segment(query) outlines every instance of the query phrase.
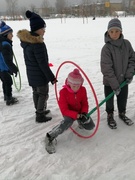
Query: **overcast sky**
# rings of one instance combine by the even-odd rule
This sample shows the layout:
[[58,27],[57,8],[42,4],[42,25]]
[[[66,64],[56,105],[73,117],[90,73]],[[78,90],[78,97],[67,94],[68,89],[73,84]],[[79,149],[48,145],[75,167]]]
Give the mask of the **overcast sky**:
[[[30,5],[35,5],[37,7],[41,7],[42,5],[43,0],[18,0],[18,8],[25,7],[29,8],[28,9],[32,6]],[[7,5],[6,0],[0,0],[0,12],[6,11],[7,10],[7,6],[5,5]],[[65,2],[69,5],[78,4],[83,1],[81,0],[65,0]],[[57,0],[48,0],[48,1],[50,5],[54,5],[56,1]],[[97,2],[97,0],[87,0],[91,2],[93,1]]]
[[[28,7],[29,9],[29,6],[34,5],[37,7],[41,7],[43,0],[18,0],[18,5],[19,9],[21,7]],[[7,6],[6,0],[0,0],[0,12],[4,11],[8,8],[7,7],[6,4]],[[79,3],[83,1],[81,0],[64,0],[67,2],[65,3],[72,4]],[[55,4],[56,0],[48,0],[51,5]]]
[[[21,7],[28,7],[32,4],[36,6],[37,7],[41,7],[42,1],[44,0],[18,0],[18,5],[19,9]],[[0,11],[6,10],[7,8],[7,7],[6,4],[7,6],[6,0],[0,0]],[[54,2],[56,0],[50,0],[50,2]]]

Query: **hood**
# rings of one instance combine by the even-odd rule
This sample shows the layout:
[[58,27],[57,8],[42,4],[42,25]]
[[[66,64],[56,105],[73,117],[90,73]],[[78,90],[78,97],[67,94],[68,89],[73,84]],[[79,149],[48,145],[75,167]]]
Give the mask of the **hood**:
[[37,35],[36,33],[32,33],[29,31],[25,29],[21,30],[20,29],[17,33],[17,37],[21,40],[20,41],[27,43],[31,43],[34,44],[39,43],[43,43],[43,39],[44,40],[42,36]]
[[104,41],[105,43],[109,43],[115,46],[116,46],[120,47],[122,43],[124,38],[123,34],[121,34],[119,39],[117,40],[112,40],[108,34],[108,31],[106,31],[104,35]]

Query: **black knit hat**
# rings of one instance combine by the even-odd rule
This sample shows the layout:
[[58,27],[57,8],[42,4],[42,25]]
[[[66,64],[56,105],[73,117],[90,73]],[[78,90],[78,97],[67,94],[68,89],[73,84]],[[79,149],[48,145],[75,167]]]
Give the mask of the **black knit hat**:
[[30,27],[32,32],[33,32],[39,29],[47,27],[46,26],[46,24],[44,20],[37,14],[28,10],[26,12],[26,16],[30,21]]
[[115,29],[114,28],[119,30],[122,31],[122,26],[120,20],[116,18],[115,18],[111,20],[110,20],[108,24],[108,31],[110,31],[111,29]]

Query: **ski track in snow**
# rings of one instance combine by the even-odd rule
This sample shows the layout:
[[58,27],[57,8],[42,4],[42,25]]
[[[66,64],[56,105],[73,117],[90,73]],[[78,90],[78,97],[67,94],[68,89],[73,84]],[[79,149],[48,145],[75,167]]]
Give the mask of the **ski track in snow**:
[[[14,86],[13,89],[14,95],[18,98],[20,102],[13,106],[6,106],[3,100],[2,92],[0,88],[0,102],[0,180],[115,180],[135,180],[135,134],[134,125],[130,127],[126,125],[118,118],[118,114],[115,101],[115,116],[118,126],[117,130],[112,130],[107,126],[105,109],[104,105],[100,107],[101,119],[98,131],[95,136],[90,139],[83,139],[78,137],[69,129],[57,138],[56,153],[49,155],[45,150],[44,140],[46,133],[50,130],[63,119],[58,107],[54,91],[54,86],[50,85],[50,91],[48,104],[48,108],[51,109],[52,121],[42,124],[35,123],[35,111],[32,100],[32,92],[28,84],[25,72],[25,66],[23,60],[22,50],[18,45],[19,41],[15,38],[14,46],[16,49],[16,54],[22,77],[22,87],[21,92],[17,92]],[[89,20],[89,24],[82,24],[82,19],[75,19],[67,20],[66,24],[61,24],[59,19],[57,20],[47,20],[48,28],[46,34],[46,39],[48,51],[51,61],[55,66],[51,69],[55,72],[60,64],[66,60],[72,60],[82,68],[88,76],[94,86],[99,102],[101,102],[104,98],[102,80],[102,75],[100,71],[100,53],[103,42],[103,33],[110,18],[99,18],[95,21]],[[129,95],[127,107],[127,115],[134,121],[135,114],[134,109],[135,82],[134,79],[129,88]],[[58,79],[58,90],[62,87],[64,79],[66,78],[68,72],[73,69],[74,66],[67,64],[61,70]],[[128,19],[122,19],[125,30],[125,34],[130,38],[135,35],[127,32],[133,29],[131,24]],[[86,80],[84,83],[87,88],[89,101],[91,110],[96,106],[91,90]],[[86,132],[77,128],[75,122],[73,126],[81,135],[89,135],[94,131]],[[28,21],[25,21],[20,24],[19,30],[23,27],[27,26]],[[95,113],[91,115],[96,124],[97,114]],[[71,27],[68,29],[66,37],[64,31],[65,33],[69,23]],[[17,22],[8,22],[16,27]],[[53,28],[55,25],[57,36],[54,33]],[[99,26],[101,30],[102,24],[103,26],[102,32],[99,31]],[[130,28],[126,29],[127,23]],[[92,27],[95,29],[90,32]],[[14,30],[16,34],[18,29]]]

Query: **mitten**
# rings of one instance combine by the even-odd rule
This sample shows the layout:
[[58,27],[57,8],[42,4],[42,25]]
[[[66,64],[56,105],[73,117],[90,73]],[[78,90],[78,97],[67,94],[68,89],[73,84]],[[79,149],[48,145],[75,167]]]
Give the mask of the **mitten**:
[[126,84],[130,84],[132,82],[133,78],[129,79],[126,79]]
[[15,77],[17,77],[18,72],[17,74],[17,72],[13,74],[15,74]]
[[119,88],[113,91],[115,95],[119,96],[118,95],[120,94],[121,90],[121,88]]
[[80,114],[79,120],[80,120],[82,124],[86,124],[89,123],[89,117],[87,117],[87,113],[84,113]]
[[53,85],[57,82],[59,81],[55,78],[52,82],[51,80],[52,85]]

